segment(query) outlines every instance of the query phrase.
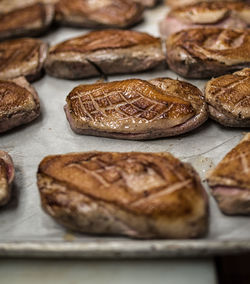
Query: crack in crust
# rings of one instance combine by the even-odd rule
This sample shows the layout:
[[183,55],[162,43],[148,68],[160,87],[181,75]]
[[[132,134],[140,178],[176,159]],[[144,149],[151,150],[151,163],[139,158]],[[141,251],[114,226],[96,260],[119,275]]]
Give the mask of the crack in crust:
[[[83,232],[107,234],[122,234],[134,237],[173,237],[178,238],[198,236],[206,231],[207,221],[207,196],[194,169],[189,165],[181,162],[168,153],[115,153],[89,152],[87,153],[76,153],[46,157],[39,165],[38,174],[38,185],[41,196],[43,209],[60,223],[75,230]],[[102,225],[96,220],[102,214]],[[100,227],[96,227],[97,222]]]
[[71,79],[92,77],[100,74],[118,74],[136,72],[152,69],[164,64],[165,60],[165,56],[162,50],[161,40],[145,33],[127,30],[111,29],[109,30],[94,31],[82,36],[70,39],[50,48],[49,54],[45,65],[46,71],[49,75],[57,77]]
[[226,126],[237,127],[250,127],[250,68],[246,68],[241,71],[226,75],[210,80],[207,84],[205,88],[205,97],[206,101],[209,105],[210,115],[213,119]]
[[[127,134],[129,139],[131,134],[136,135],[149,134],[150,138],[154,138],[154,132],[161,132],[162,136],[172,135],[170,130],[193,119],[199,124],[205,121],[207,117],[205,104],[201,92],[195,87],[187,83],[165,78],[146,81],[135,79],[106,83],[101,83],[90,85],[81,85],[77,87],[68,95],[67,99],[66,114],[73,130],[81,134],[87,133],[91,128],[102,136],[102,131],[117,134]],[[195,126],[191,122],[186,131]],[[186,130],[180,129],[184,132]]]
[[196,28],[198,29],[191,29],[182,31],[172,35],[166,40],[167,54],[167,61],[171,69],[183,76],[190,78],[204,78],[223,74],[228,71],[250,66],[250,32],[248,29],[244,30],[237,29],[239,30],[216,28],[206,28],[202,29]]

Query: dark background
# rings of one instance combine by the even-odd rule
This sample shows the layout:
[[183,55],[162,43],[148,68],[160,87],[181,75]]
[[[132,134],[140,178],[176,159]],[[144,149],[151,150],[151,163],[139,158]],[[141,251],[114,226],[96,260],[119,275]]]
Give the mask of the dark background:
[[215,258],[216,267],[217,271],[218,283],[221,284],[250,284],[250,254],[245,254],[243,255],[231,256],[227,256],[219,257]]

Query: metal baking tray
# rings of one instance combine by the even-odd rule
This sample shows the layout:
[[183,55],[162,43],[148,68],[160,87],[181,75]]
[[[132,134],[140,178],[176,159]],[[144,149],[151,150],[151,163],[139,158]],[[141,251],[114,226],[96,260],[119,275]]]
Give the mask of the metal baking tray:
[[[33,84],[40,96],[42,116],[29,125],[18,128],[1,136],[0,141],[0,149],[8,151],[14,159],[16,175],[12,201],[5,207],[0,209],[0,256],[19,257],[68,257],[91,258],[148,258],[171,257],[203,256],[245,252],[250,250],[250,218],[244,217],[229,217],[222,214],[218,209],[214,200],[210,195],[210,226],[208,235],[204,239],[190,240],[156,240],[150,241],[129,239],[117,237],[98,237],[76,234],[65,230],[42,211],[36,181],[36,173],[38,164],[44,156],[51,154],[96,150],[105,151],[144,151],[149,152],[168,151],[186,162],[190,162],[204,179],[206,172],[220,161],[223,156],[234,146],[239,142],[243,134],[243,130],[222,128],[211,120],[195,131],[178,137],[146,141],[129,141],[77,135],[72,132],[66,120],[63,108],[66,96],[75,86],[81,83],[94,82],[98,79],[75,81],[61,80],[46,76]],[[145,31],[158,36],[158,21],[163,18],[166,12],[166,7],[160,6],[155,9],[146,11],[146,21],[133,29]],[[57,43],[63,40],[87,32],[87,30],[63,28],[57,30],[53,30],[43,39],[51,44]],[[108,81],[134,77],[145,79],[157,77],[167,77],[177,78],[176,74],[167,70],[157,70],[140,74],[121,76],[109,76]],[[205,81],[189,81],[203,90]]]

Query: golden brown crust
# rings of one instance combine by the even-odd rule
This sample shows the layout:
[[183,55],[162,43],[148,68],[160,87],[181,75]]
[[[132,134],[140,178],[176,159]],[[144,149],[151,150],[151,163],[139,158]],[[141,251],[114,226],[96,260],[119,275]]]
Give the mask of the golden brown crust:
[[[202,115],[201,120],[197,118],[202,124],[206,119],[206,108],[201,93],[199,89],[187,83],[167,78],[160,78],[147,81],[136,79],[106,83],[101,83],[90,85],[81,85],[75,88],[67,97],[67,114],[72,126],[73,121],[73,130],[81,129],[80,133],[84,134],[84,129],[88,132],[89,128],[100,132],[105,131],[108,133],[120,133],[127,134],[127,139],[133,138],[129,136],[141,135],[145,140],[146,136],[151,139],[155,137],[154,131],[161,132],[161,136],[177,135],[178,131],[172,133],[170,129],[185,123],[196,116]],[[186,131],[190,130],[189,126]],[[183,133],[186,130],[182,129]]]
[[8,153],[3,151],[0,151],[0,206],[2,206],[6,204],[9,200],[11,196],[11,189],[15,174],[15,171],[12,159]]
[[[223,0],[165,0],[166,5],[168,5],[174,8],[182,7],[185,6],[195,4],[202,2],[208,3],[211,2],[219,3]],[[233,2],[236,0],[225,0],[222,2]]]
[[12,80],[4,81],[0,80],[0,133],[7,131],[17,126],[28,123],[37,118],[40,114],[40,105],[38,96],[34,88],[30,86],[24,77],[19,77]]
[[172,42],[172,48],[177,47],[182,47],[193,57],[197,57],[203,60],[214,60],[218,61],[227,65],[242,63],[246,62],[250,62],[250,30],[239,30],[216,28],[207,28],[205,29],[192,29],[178,33],[170,38],[168,42]]
[[8,69],[21,63],[24,61],[28,61],[28,58],[30,58],[37,55],[39,48],[39,44],[36,40],[30,39],[26,38],[28,39],[21,39],[2,42],[0,44],[1,51],[0,64],[0,71],[3,72],[3,70]]
[[139,3],[148,8],[150,8],[156,5],[159,1],[160,0],[134,0],[134,1]]
[[247,133],[241,142],[226,155],[223,159],[208,176],[207,180],[209,185],[211,189],[212,194],[218,203],[218,205],[223,213],[231,215],[250,215],[250,133]]
[[250,5],[246,3],[242,2],[235,2],[221,1],[219,2],[202,2],[176,8],[171,10],[169,14],[170,17],[175,17],[183,21],[188,23],[199,24],[209,24],[216,23],[231,15],[233,13],[235,17],[236,15],[243,20],[245,20],[250,23]]
[[[226,75],[210,80],[207,84],[205,88],[205,98],[207,103],[214,109],[218,112],[218,115],[212,115],[216,112],[211,112],[210,114],[213,118],[221,123],[226,125],[235,126],[250,127],[250,68],[246,68],[241,71]],[[220,121],[220,115],[224,115],[227,119]]]
[[45,67],[47,74],[57,77],[71,79],[85,78],[95,76],[100,76],[100,74],[129,74],[152,69],[165,64],[165,56],[162,50],[161,40],[145,33],[134,31],[114,29],[112,30],[103,30],[91,32],[83,36],[71,39],[50,48],[49,56],[46,61]]
[[13,37],[28,36],[38,35],[45,31],[51,23],[53,19],[54,15],[54,5],[41,3],[37,3],[26,7],[22,7],[4,14],[0,14],[0,39],[5,39]]
[[234,75],[245,77],[249,77],[250,75],[250,68],[245,68],[243,69],[238,71],[233,74]]
[[[36,107],[35,104],[33,96],[28,90],[10,81],[0,81],[0,120],[6,119],[7,118],[21,111],[25,110],[30,111],[34,109]],[[15,113],[13,113],[14,108],[15,109]]]
[[[79,207],[77,205],[78,201],[82,208],[87,204],[95,203],[97,215],[100,206],[103,212],[103,207],[116,216],[118,221],[121,218],[126,226],[130,226],[121,215],[134,216],[134,222],[138,221],[144,224],[140,218],[146,218],[147,222],[151,223],[152,229],[150,234],[147,229],[138,227],[137,236],[143,237],[169,237],[163,233],[167,226],[171,227],[176,222],[185,225],[200,220],[202,224],[198,234],[205,230],[207,213],[206,194],[195,171],[189,166],[181,162],[168,153],[121,153],[90,152],[86,153],[76,153],[46,157],[40,164],[38,171],[38,185],[41,195],[43,208],[51,215],[56,218],[71,216],[73,208],[77,211]],[[81,215],[81,211],[75,213],[70,225],[68,221],[60,220],[65,226],[87,232],[87,228],[83,225],[78,228],[74,221]],[[192,232],[184,231],[174,237],[192,236]],[[95,232],[96,228],[89,228],[89,232]],[[162,223],[162,228],[157,228],[158,224]],[[194,229],[193,236],[197,234]],[[132,231],[137,231],[135,226]],[[96,222],[95,217],[91,221]],[[74,197],[75,193],[78,197]]]
[[1,49],[0,58],[0,79],[4,80],[6,79],[10,79],[21,76],[25,76],[32,80],[39,75],[44,62],[47,55],[47,45],[41,41],[37,39],[27,38],[22,38],[20,39],[12,40],[8,40],[0,43],[0,51]]
[[208,176],[208,182],[211,187],[220,186],[232,187],[246,189],[250,190],[250,133],[248,133],[241,142],[226,155],[223,159],[216,167]]
[[244,67],[248,67],[250,64],[250,32],[248,29],[244,30],[238,30],[218,28],[197,28],[182,31],[172,35],[168,38],[166,43],[167,51],[167,60],[171,69],[184,76],[198,78],[213,76],[222,74],[229,70],[238,69]]
[[19,28],[25,28],[28,24],[33,23],[37,21],[41,21],[41,26],[45,19],[45,6],[40,3],[20,9],[13,11],[9,13],[0,15],[0,23],[1,21],[0,29],[0,33],[14,29]]
[[[89,119],[92,117],[97,120],[105,117],[113,112],[120,118],[129,117],[138,114],[138,119],[142,118],[149,121],[158,116],[157,110],[164,116],[164,109],[166,112],[171,105],[168,116],[169,117],[184,116],[191,117],[195,112],[190,103],[177,97],[169,96],[165,96],[160,90],[149,83],[148,82],[136,79],[131,79],[126,81],[106,83],[101,83],[90,85],[81,85],[77,87],[71,92],[67,98],[67,101],[75,115],[79,119]],[[108,103],[110,105],[114,105],[115,110],[110,109],[102,111],[97,108],[96,103],[100,107],[104,106]],[[137,87],[137,92],[127,92],[128,88],[132,89]],[[151,107],[153,103],[150,99],[155,100],[156,104],[153,108]],[[81,106],[82,102],[86,112],[82,112]],[[120,112],[116,111],[115,105],[117,105]],[[95,103],[91,103],[92,95]],[[132,105],[126,100],[133,101]],[[146,102],[145,97],[150,100]],[[143,95],[144,99],[140,99]]]
[[202,12],[207,10],[211,10],[211,11],[224,8],[224,9],[235,10],[241,10],[248,6],[248,4],[243,2],[238,2],[232,1],[234,2],[228,1],[222,1],[224,0],[220,1],[202,2],[188,5],[183,7],[183,6],[172,10],[173,13],[178,12],[189,12],[191,9],[193,13],[198,12]]
[[57,0],[27,0],[23,1],[17,0],[1,0],[0,3],[0,8],[1,14],[5,14],[15,10],[24,8],[30,6],[40,3],[47,4],[54,4],[59,1]]
[[60,0],[56,6],[56,19],[60,22],[67,24],[78,26],[87,27],[97,27],[102,26],[115,27],[119,27],[123,28],[131,25],[140,20],[142,15],[143,7],[138,3],[132,1],[122,0],[96,0],[92,1],[84,0]]
[[142,33],[134,31],[126,30],[117,30],[109,30],[95,31],[83,36],[68,40],[55,46],[50,49],[50,53],[53,54],[64,52],[80,52],[82,53],[91,52],[104,49],[108,49],[127,48],[132,47],[137,45],[158,44],[160,43],[160,40],[146,33]]

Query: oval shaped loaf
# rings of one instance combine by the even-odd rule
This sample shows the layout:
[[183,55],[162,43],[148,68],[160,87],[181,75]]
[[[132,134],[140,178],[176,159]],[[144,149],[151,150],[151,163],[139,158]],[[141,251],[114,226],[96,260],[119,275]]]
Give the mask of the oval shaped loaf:
[[101,75],[128,73],[143,71],[154,68],[160,65],[164,65],[165,60],[165,56],[162,50],[161,40],[145,33],[134,31],[113,29],[111,30],[103,30],[91,32],[85,35],[68,40],[50,48],[48,57],[45,64],[46,71],[49,75],[62,78],[73,79],[86,78]]
[[35,4],[23,7],[17,8],[5,13],[0,13],[0,40],[16,37],[25,36],[33,36],[41,34],[48,29],[52,22],[54,17],[55,10],[53,4],[35,3]]
[[122,153],[89,152],[85,153],[74,153],[63,155],[49,156],[43,159],[39,166],[37,177],[41,200],[43,209],[59,223],[70,229],[85,233],[107,235],[124,235],[137,238],[192,238],[204,235],[207,231],[208,219],[208,205],[206,193],[197,174],[190,165],[181,162],[168,153]]
[[211,189],[212,194],[216,200],[221,211],[226,214],[233,215],[250,215],[250,133],[247,133],[240,143],[229,152],[222,160],[208,175],[207,180],[209,185]]
[[211,28],[195,29],[190,29],[179,32],[172,35],[166,40],[167,54],[167,61],[171,69],[182,76],[189,78],[205,78],[222,75],[230,71],[241,69],[245,67],[250,67],[250,29],[235,29]]
[[81,27],[87,28],[108,27],[124,28],[128,27],[137,23],[142,19],[143,7],[141,4],[128,0],[91,0],[93,1],[85,0],[60,0],[56,5],[56,20],[63,25]]
[[250,24],[250,4],[241,2],[220,1],[216,2],[202,2],[176,8],[169,11],[164,19],[160,23],[160,31],[163,36],[167,36],[185,29],[196,28],[212,27],[229,28],[238,28],[243,29],[247,28]]
[[232,74],[228,74],[211,80],[206,84],[205,91],[205,99],[207,103],[210,117],[225,126],[236,127],[250,127],[250,68],[246,68],[242,70]]
[[6,80],[14,78],[21,76],[25,76],[29,81],[33,81],[41,76],[41,72],[46,58],[47,57],[48,45],[40,40],[36,39],[28,38],[20,38],[22,39],[9,40],[0,42],[0,51],[1,49],[0,58],[0,80]]
[[13,128],[30,122],[37,118],[40,114],[40,105],[39,98],[35,89],[28,83],[24,77],[19,77],[12,80],[4,81],[0,79],[0,133],[5,132]]
[[206,104],[202,95],[199,89],[189,83],[167,78],[159,78],[147,81],[136,79],[106,83],[100,83],[89,85],[81,85],[73,89],[66,99],[67,103],[65,107],[66,115],[71,127],[76,133],[83,134],[116,138],[140,140],[172,136],[190,131],[205,122],[208,116]]

